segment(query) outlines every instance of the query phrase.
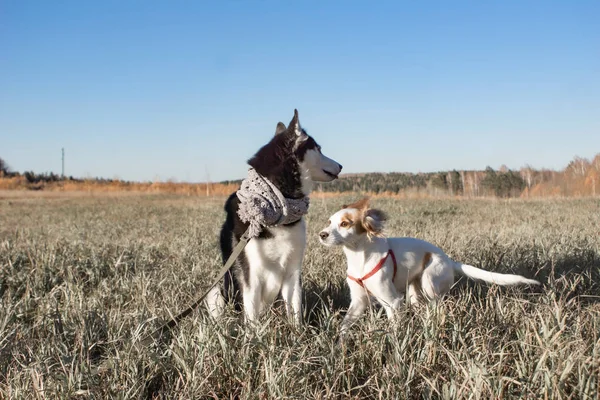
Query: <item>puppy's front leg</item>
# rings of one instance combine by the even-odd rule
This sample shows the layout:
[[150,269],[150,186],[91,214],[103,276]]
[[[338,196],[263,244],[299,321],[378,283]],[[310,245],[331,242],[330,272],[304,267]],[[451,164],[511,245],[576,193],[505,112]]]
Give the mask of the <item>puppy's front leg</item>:
[[351,303],[346,315],[342,323],[340,338],[342,341],[350,327],[364,312],[368,306],[368,295],[365,289],[352,280],[348,279],[348,281],[351,291]]
[[368,306],[368,302],[360,300],[356,301],[352,300],[350,306],[344,319],[342,325],[340,335],[340,341],[343,341],[347,334],[351,325],[362,315]]
[[373,295],[385,309],[388,319],[393,320],[395,317],[396,311],[402,307],[404,302],[404,295],[398,292],[398,291],[391,280],[385,280],[369,287]]

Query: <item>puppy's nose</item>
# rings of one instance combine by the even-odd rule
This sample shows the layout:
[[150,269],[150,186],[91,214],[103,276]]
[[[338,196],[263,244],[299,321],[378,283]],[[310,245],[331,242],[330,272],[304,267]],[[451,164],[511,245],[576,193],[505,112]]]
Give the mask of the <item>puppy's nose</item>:
[[343,168],[343,166],[342,165],[338,163],[339,168],[340,172]]
[[327,238],[329,235],[330,234],[324,231],[321,231],[319,235],[322,240],[328,239]]

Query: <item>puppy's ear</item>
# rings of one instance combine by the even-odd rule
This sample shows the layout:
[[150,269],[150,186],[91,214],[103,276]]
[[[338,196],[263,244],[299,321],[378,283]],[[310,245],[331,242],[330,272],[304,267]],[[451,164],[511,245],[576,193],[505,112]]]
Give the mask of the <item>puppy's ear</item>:
[[275,135],[278,135],[286,131],[287,129],[285,125],[281,122],[279,122],[276,127],[276,130]]
[[375,209],[367,209],[363,214],[363,218],[362,223],[369,237],[377,236],[379,237],[383,236],[384,223],[387,219],[386,215],[383,211]]

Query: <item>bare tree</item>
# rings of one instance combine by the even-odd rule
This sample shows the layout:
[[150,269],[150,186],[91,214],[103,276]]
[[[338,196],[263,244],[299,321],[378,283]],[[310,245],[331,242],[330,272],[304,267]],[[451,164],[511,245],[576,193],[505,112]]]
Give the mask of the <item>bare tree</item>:
[[521,176],[524,180],[526,182],[527,188],[527,194],[529,197],[529,192],[531,189],[533,182],[533,178],[534,170],[528,163],[525,167],[521,168]]
[[450,191],[450,196],[454,196],[454,194],[452,176],[451,172],[448,172],[446,175],[447,182],[449,191]]
[[590,165],[590,163],[587,159],[577,156],[569,164],[566,169],[571,172],[573,176],[584,177]]
[[592,166],[599,172],[600,172],[600,153],[597,153],[592,162]]

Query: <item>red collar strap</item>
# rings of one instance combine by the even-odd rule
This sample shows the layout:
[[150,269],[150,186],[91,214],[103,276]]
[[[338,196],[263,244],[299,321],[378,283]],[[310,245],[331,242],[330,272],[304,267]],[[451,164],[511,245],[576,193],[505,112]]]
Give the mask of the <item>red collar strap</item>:
[[355,278],[348,274],[348,278],[354,281],[360,285],[360,286],[364,287],[363,281],[369,278],[378,272],[382,268],[386,261],[389,255],[391,256],[393,263],[394,268],[392,281],[394,281],[396,276],[397,268],[397,262],[394,253],[391,248],[384,258],[382,258],[376,266],[368,273],[361,278]]

